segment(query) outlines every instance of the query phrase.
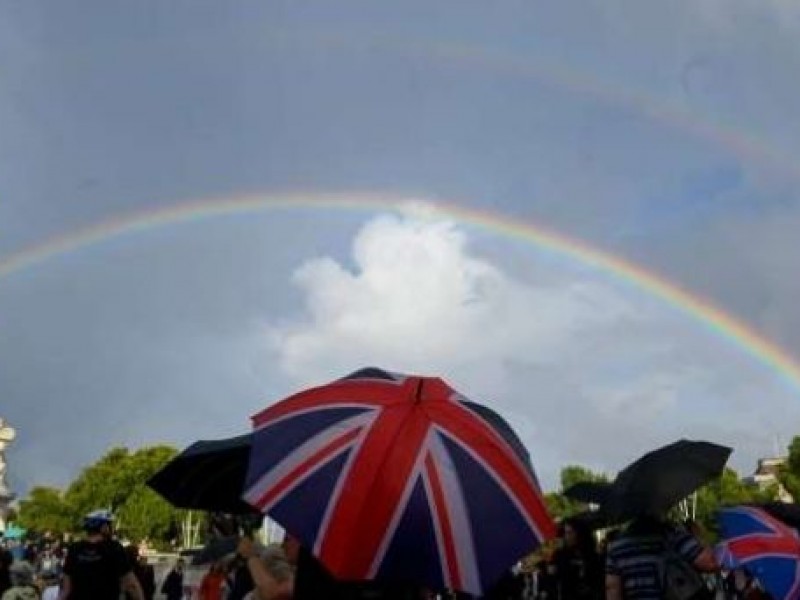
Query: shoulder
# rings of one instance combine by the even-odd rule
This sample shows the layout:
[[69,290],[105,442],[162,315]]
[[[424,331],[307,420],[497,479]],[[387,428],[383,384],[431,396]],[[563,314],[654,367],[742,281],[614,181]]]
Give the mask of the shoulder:
[[608,544],[608,556],[620,556],[630,554],[649,553],[662,551],[665,542],[659,536],[626,534],[618,537]]
[[670,535],[667,541],[668,545],[672,550],[691,562],[700,555],[703,549],[703,544],[693,535],[686,531],[678,531]]
[[127,559],[127,555],[124,548],[121,543],[115,540],[106,540],[101,543],[99,547],[102,552],[119,557],[121,556]]

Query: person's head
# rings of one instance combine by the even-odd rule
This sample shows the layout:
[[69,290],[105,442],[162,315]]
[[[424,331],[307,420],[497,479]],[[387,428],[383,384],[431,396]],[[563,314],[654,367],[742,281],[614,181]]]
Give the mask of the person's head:
[[567,520],[562,523],[561,527],[560,536],[567,547],[578,547],[578,534],[572,521]]
[[19,587],[33,586],[35,573],[33,567],[26,561],[16,561],[10,566],[9,573],[12,585],[12,586]]
[[586,522],[579,519],[566,518],[560,525],[560,535],[566,547],[583,551],[596,550],[596,545],[594,536],[590,528]]
[[182,572],[185,566],[185,562],[182,558],[177,560],[175,566],[175,570],[179,572]]
[[111,538],[113,531],[113,523],[114,519],[112,513],[107,510],[97,510],[87,514],[84,518],[83,527],[87,535],[107,538]]

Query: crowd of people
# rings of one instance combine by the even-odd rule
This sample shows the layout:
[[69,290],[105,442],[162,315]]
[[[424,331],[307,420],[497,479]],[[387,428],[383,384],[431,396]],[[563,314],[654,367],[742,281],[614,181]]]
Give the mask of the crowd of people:
[[[0,551],[0,600],[153,600],[158,592],[167,600],[234,600],[373,599],[396,600],[467,599],[471,596],[453,592],[429,590],[416,584],[402,585],[373,582],[345,583],[334,580],[314,557],[294,538],[288,535],[282,544],[260,546],[248,537],[241,537],[235,553],[210,565],[199,586],[186,585],[184,560],[178,560],[157,587],[155,572],[135,546],[124,547],[114,539],[111,514],[99,510],[85,518],[85,538],[70,544],[68,551],[59,541],[48,539]],[[653,600],[669,598],[728,600],[769,600],[770,596],[761,589],[757,581],[744,569],[722,572],[711,548],[702,542],[702,534],[689,526],[672,524],[652,516],[640,516],[623,529],[598,536],[584,519],[566,519],[561,523],[556,547],[539,554],[536,559],[509,572],[483,597],[489,600]]]

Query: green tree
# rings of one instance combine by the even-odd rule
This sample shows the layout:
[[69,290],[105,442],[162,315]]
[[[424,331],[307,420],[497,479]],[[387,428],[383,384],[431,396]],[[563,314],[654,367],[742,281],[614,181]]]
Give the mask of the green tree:
[[35,487],[30,492],[27,498],[21,501],[18,516],[18,523],[23,527],[31,531],[43,533],[49,531],[55,534],[60,534],[72,531],[73,527],[72,511],[66,502],[60,490],[49,487]]
[[560,476],[560,488],[559,492],[553,492],[545,495],[545,499],[550,515],[559,520],[587,510],[587,505],[570,499],[563,495],[563,492],[578,483],[586,481],[595,482],[607,482],[608,478],[606,474],[594,472],[586,467],[578,465],[569,465],[561,469]]
[[77,527],[82,516],[95,509],[106,508],[113,511],[117,510],[132,491],[132,485],[124,485],[129,478],[129,474],[125,472],[129,462],[130,455],[127,448],[114,448],[95,463],[83,469],[77,479],[70,484],[65,494],[65,499],[73,512],[72,517]]
[[723,507],[768,501],[774,499],[775,489],[761,490],[757,487],[744,483],[733,469],[726,467],[721,476],[697,491],[696,500],[696,520],[700,522],[705,530],[715,538],[718,532],[717,512]]
[[78,528],[83,515],[95,509],[107,508],[113,511],[118,519],[118,527],[123,535],[135,541],[140,541],[145,538],[156,541],[166,539],[171,524],[180,518],[178,511],[172,507],[146,486],[146,481],[176,455],[175,449],[165,446],[155,446],[141,449],[132,453],[127,448],[114,448],[95,463],[85,468],[67,490],[64,496],[74,528]]
[[608,476],[603,473],[597,473],[585,467],[578,465],[568,465],[561,470],[560,477],[561,487],[562,491],[567,489],[578,483],[585,482],[608,482]]
[[780,472],[779,479],[781,483],[796,501],[800,501],[800,436],[795,436],[788,448],[788,458],[787,463]]
[[129,539],[139,542],[145,539],[166,541],[173,523],[177,517],[177,511],[157,494],[145,486],[141,485],[136,487],[124,504],[119,508],[116,514],[119,530]]
[[168,537],[173,523],[181,518],[179,512],[146,485],[146,481],[166,464],[175,454],[175,450],[164,445],[142,449],[128,456],[123,468],[117,479],[117,484],[127,490],[127,495],[116,511],[121,531],[129,538],[137,542],[144,539],[165,541]]

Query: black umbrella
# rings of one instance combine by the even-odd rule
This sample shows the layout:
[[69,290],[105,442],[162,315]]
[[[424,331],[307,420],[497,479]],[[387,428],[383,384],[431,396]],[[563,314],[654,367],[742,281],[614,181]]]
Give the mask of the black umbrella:
[[225,558],[236,554],[240,538],[239,536],[232,536],[208,541],[204,547],[191,556],[191,564],[196,566],[214,563]]
[[583,481],[575,484],[564,490],[563,495],[570,499],[587,504],[603,505],[606,502],[611,491],[611,483],[602,481]]
[[258,512],[241,499],[251,447],[251,433],[241,436],[220,440],[195,442],[172,460],[148,480],[147,485],[176,507],[240,515],[252,514]]
[[621,471],[611,486],[611,491],[602,508],[613,517],[620,520],[646,514],[661,514],[708,482],[720,476],[733,449],[703,441],[680,441],[648,453]]

